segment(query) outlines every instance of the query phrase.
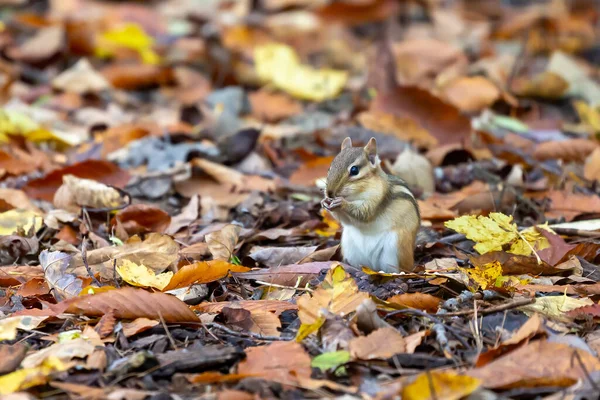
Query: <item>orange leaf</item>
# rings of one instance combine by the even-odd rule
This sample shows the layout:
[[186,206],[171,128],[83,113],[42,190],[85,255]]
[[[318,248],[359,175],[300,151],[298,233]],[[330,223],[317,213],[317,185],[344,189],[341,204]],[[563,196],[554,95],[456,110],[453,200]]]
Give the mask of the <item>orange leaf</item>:
[[386,300],[387,302],[411,308],[422,310],[431,313],[436,313],[438,309],[441,299],[431,295],[417,292],[418,293],[409,293],[399,294],[392,297]]
[[162,84],[166,84],[174,80],[173,71],[169,68],[164,68],[159,66],[144,64],[113,64],[103,68],[102,73],[107,80],[116,88],[128,90],[133,90]]
[[221,312],[223,308],[228,307],[242,308],[250,312],[263,311],[267,311],[272,312],[278,315],[287,310],[296,310],[298,306],[287,301],[267,300],[249,300],[245,301],[230,301],[210,303],[203,303],[196,306],[192,307],[193,310],[202,312],[213,313],[217,313]]
[[185,287],[193,284],[208,283],[224,278],[231,272],[245,272],[250,271],[250,268],[239,266],[220,260],[215,260],[211,261],[203,261],[188,265],[183,266],[172,278],[168,286],[164,288],[164,291]]
[[567,139],[569,140],[557,141],[550,141],[541,143],[537,145],[533,154],[534,158],[542,161],[556,159],[561,159],[567,162],[574,161],[579,162],[583,162],[598,146],[597,142],[586,139]]
[[171,218],[168,213],[157,207],[143,204],[135,204],[127,207],[116,214],[113,222],[124,229],[128,235],[132,235],[149,232],[153,232],[164,233],[170,224]]
[[315,186],[315,182],[317,179],[326,177],[330,165],[333,160],[334,156],[329,156],[327,157],[318,157],[311,160],[300,166],[290,177],[290,182],[294,184],[308,186]]
[[246,354],[247,358],[238,364],[238,374],[254,376],[284,384],[298,385],[298,378],[310,378],[312,370],[310,365],[311,361],[309,356],[304,350],[301,344],[294,342],[276,342],[265,346],[253,347],[246,349]]

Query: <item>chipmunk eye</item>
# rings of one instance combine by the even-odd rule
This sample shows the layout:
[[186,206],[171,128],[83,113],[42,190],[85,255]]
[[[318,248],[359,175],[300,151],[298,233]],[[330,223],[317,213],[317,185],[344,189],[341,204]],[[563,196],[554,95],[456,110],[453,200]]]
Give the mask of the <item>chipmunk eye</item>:
[[350,176],[354,176],[358,175],[359,171],[359,167],[357,166],[352,166],[350,170]]

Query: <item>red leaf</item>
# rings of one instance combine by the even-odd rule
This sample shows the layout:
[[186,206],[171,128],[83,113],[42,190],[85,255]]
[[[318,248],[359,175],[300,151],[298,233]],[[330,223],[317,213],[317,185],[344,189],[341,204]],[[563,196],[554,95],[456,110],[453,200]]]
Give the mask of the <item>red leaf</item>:
[[63,176],[69,174],[82,178],[94,180],[106,184],[118,187],[123,187],[128,183],[130,176],[126,171],[122,170],[116,165],[107,161],[97,160],[88,160],[65,167],[51,172],[44,177],[30,181],[22,188],[30,197],[51,202],[57,189],[63,184]]

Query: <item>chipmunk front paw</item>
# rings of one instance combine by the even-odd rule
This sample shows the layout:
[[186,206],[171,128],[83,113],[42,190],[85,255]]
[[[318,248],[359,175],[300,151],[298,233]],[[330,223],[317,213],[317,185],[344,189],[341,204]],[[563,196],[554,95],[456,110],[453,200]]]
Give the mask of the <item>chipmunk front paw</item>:
[[330,211],[340,207],[342,206],[345,200],[344,199],[340,197],[335,197],[337,198],[326,198],[322,200],[321,205],[326,209]]

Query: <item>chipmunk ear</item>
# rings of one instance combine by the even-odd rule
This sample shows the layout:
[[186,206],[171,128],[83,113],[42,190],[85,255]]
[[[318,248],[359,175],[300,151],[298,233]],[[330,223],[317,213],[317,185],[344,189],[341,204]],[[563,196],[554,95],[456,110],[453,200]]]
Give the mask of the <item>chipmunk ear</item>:
[[350,137],[346,137],[343,141],[341,146],[341,150],[352,147],[352,142]]
[[364,149],[371,164],[376,165],[376,164],[378,160],[377,151],[377,145],[376,140],[373,136],[364,148]]

